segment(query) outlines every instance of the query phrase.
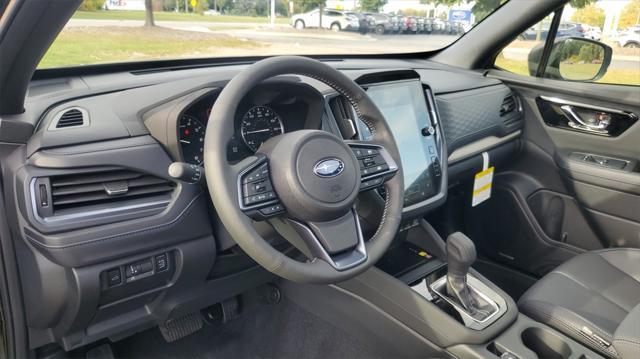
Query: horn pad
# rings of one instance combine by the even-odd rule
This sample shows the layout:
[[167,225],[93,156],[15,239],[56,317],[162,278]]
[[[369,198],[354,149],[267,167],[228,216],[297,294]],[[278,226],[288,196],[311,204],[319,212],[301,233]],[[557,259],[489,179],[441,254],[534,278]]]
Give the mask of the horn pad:
[[259,151],[268,157],[271,170],[272,182],[278,196],[286,208],[290,216],[308,221],[325,221],[338,218],[347,213],[353,205],[359,191],[360,175],[357,159],[349,147],[339,138],[325,131],[313,130],[302,130],[281,135],[270,139],[262,145]]

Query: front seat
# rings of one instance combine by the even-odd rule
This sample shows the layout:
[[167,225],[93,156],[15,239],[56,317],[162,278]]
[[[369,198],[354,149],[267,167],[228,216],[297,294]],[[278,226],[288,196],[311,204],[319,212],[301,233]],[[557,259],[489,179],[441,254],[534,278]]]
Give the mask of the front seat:
[[538,321],[546,324],[602,354],[612,358],[628,358],[631,352],[635,358],[640,358],[640,340],[637,329],[640,325],[640,249],[616,248],[584,253],[564,263],[541,279],[524,294],[518,302],[521,312]]

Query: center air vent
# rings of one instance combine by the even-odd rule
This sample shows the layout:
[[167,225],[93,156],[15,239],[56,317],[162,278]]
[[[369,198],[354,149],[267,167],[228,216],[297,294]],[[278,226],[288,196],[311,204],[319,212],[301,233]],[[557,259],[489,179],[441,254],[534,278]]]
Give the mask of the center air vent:
[[70,128],[81,127],[89,125],[89,120],[87,111],[81,108],[77,107],[73,107],[64,110],[58,113],[54,118],[50,126],[49,125],[49,130],[60,130]]
[[116,170],[112,171],[56,176],[50,178],[51,196],[51,203],[53,212],[84,208],[90,206],[116,207],[138,199],[155,197],[170,194],[176,186],[173,182],[157,177],[130,170]]

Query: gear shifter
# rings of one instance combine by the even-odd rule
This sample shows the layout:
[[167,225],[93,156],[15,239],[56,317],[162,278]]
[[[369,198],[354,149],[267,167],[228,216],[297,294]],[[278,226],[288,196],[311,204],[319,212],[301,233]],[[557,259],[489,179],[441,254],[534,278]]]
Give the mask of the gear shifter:
[[490,313],[478,299],[477,294],[473,292],[467,283],[467,276],[470,266],[476,261],[476,252],[474,243],[466,236],[460,232],[456,232],[449,236],[446,243],[447,261],[448,269],[446,283],[446,289],[447,295],[458,303],[467,310],[470,315],[479,320],[486,318]]

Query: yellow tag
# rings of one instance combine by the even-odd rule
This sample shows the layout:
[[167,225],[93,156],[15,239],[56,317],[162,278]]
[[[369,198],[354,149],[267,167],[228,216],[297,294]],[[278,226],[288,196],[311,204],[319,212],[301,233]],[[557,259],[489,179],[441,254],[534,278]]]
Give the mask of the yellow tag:
[[492,181],[494,172],[494,167],[490,167],[480,172],[475,175],[472,198],[472,207],[474,207],[490,198],[491,196]]
[[197,5],[197,0],[191,0],[190,3],[192,7],[196,7]]
[[428,253],[424,251],[420,251],[419,250],[418,255],[422,257],[427,257],[428,255]]

